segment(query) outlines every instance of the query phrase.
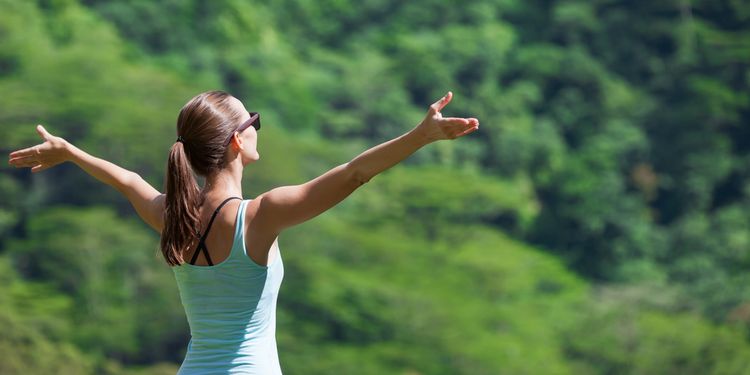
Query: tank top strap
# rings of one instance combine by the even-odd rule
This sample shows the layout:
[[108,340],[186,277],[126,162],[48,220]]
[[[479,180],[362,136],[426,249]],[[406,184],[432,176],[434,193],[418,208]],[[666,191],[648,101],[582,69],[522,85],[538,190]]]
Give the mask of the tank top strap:
[[212,262],[206,247],[205,241],[207,238],[212,225],[217,215],[220,211],[229,201],[234,200],[243,200],[238,197],[230,197],[221,202],[220,204],[215,210],[212,215],[210,219],[206,229],[204,233],[200,236],[198,245],[196,249],[192,258],[189,263],[194,265],[197,258],[200,253],[203,252],[209,266],[213,266],[213,262]]
[[245,256],[244,251],[244,240],[245,214],[247,206],[251,200],[243,200],[240,204],[237,213],[234,236],[234,240],[231,251],[230,256],[234,256],[234,253],[238,253],[238,255]]

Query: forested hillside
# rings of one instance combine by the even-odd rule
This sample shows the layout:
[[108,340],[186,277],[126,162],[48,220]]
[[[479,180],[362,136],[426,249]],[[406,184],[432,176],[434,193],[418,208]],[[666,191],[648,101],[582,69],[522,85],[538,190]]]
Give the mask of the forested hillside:
[[[459,140],[430,145],[404,163],[373,179],[345,202],[316,219],[283,233],[279,241],[286,269],[279,300],[278,337],[282,369],[289,374],[750,374],[750,5],[732,0],[603,1],[483,0],[461,2],[374,0],[166,1],[0,0],[0,150],[7,152],[37,143],[36,123],[88,151],[137,172],[161,189],[168,149],[174,141],[177,112],[194,94],[211,89],[226,89],[264,117],[259,139],[260,162],[246,169],[243,194],[249,198],[276,186],[301,183],[345,162],[364,149],[409,130],[421,119],[429,104],[449,90],[456,95],[445,114],[480,118],[481,130]],[[174,374],[185,353],[189,332],[172,273],[158,251],[158,235],[142,224],[126,199],[70,164],[36,174],[5,165],[0,180],[0,374]]]

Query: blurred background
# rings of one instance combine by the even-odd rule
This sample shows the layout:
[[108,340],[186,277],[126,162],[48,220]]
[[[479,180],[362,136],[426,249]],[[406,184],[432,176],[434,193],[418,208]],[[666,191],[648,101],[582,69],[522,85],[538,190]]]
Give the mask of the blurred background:
[[[250,198],[274,186],[301,183],[418,124],[430,104],[450,89],[456,95],[443,114],[480,118],[481,130],[459,140],[431,145],[372,181],[335,209],[282,235],[280,242],[287,270],[278,312],[278,345],[284,374],[750,374],[750,13],[750,3],[734,0],[593,1],[503,0],[353,0],[185,1],[0,0],[0,149],[6,153],[38,143],[35,123],[92,153],[135,171],[161,189],[178,110],[196,93],[223,88],[264,116],[258,144],[262,159],[245,171],[244,194]],[[158,253],[158,235],[147,228],[122,196],[69,164],[36,175],[4,165],[0,183],[0,374],[174,374],[185,353],[189,332],[172,273]]]

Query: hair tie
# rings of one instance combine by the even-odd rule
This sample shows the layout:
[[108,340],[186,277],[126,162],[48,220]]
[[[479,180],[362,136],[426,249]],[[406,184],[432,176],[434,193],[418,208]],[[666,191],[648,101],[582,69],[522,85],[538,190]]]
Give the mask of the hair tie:
[[184,143],[184,138],[181,137],[183,136],[178,136],[176,140],[176,142],[179,142],[184,144],[185,142]]

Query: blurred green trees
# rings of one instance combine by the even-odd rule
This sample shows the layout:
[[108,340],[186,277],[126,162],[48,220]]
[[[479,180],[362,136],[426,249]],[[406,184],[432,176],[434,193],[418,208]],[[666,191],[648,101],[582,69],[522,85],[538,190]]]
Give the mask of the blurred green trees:
[[[457,93],[446,114],[479,117],[482,129],[466,139],[429,146],[398,167],[378,177],[338,208],[281,236],[287,272],[280,300],[278,336],[282,366],[287,373],[431,374],[749,374],[750,158],[750,6],[736,1],[469,1],[458,6],[442,1],[162,1],[0,1],[0,138],[6,151],[36,143],[35,122],[89,151],[136,171],[159,188],[178,109],[195,93],[221,87],[265,117],[259,145],[262,160],[248,170],[245,193],[249,198],[277,185],[301,183],[348,159],[366,147],[412,128],[432,101],[449,89]],[[170,270],[158,259],[157,237],[137,221],[126,200],[66,164],[38,175],[4,167],[0,180],[0,318],[7,329],[0,337],[1,373],[57,373],[174,374],[189,337]]]

